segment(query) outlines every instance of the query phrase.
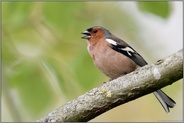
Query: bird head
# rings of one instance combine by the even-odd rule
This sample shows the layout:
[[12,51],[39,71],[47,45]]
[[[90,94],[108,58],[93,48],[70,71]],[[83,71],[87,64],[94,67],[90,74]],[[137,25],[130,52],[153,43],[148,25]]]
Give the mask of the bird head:
[[99,39],[103,38],[107,35],[111,34],[108,30],[100,26],[93,26],[95,27],[91,27],[87,29],[83,32],[82,33],[82,34],[86,35],[81,38],[89,40],[92,39]]

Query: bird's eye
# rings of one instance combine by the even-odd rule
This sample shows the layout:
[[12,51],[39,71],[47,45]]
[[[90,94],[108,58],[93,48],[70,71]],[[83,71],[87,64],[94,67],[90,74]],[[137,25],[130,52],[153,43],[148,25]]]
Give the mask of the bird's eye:
[[97,30],[93,30],[93,33],[97,33]]

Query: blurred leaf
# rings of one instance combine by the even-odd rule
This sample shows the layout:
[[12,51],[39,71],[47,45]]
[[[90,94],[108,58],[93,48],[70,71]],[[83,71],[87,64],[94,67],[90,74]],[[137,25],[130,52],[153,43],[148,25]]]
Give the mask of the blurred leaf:
[[64,30],[68,32],[62,32],[66,35],[63,36],[71,36],[72,32],[74,28],[73,26],[76,26],[76,22],[81,22],[81,20],[77,20],[81,11],[84,6],[84,4],[80,2],[45,2],[43,6],[43,14],[46,20],[54,26],[59,29],[63,31]]
[[[32,115],[38,114],[44,107],[48,105],[52,98],[52,94],[48,85],[44,83],[47,81],[41,73],[43,71],[40,69],[40,65],[36,63],[31,63],[23,61],[23,62],[15,66],[11,71],[7,71],[7,72],[5,75],[6,79],[10,86],[10,87],[15,88],[17,89],[19,93],[21,98],[20,98],[23,105],[24,106],[25,106]],[[46,103],[43,103],[44,102]]]
[[6,24],[6,28],[10,28],[11,30],[12,31],[23,26],[25,26],[26,22],[25,20],[29,18],[28,17],[27,15],[29,15],[31,8],[33,4],[33,2],[2,2],[2,23],[3,25]]
[[165,1],[167,2],[158,2],[150,1],[148,2],[137,2],[138,6],[140,9],[141,10],[145,12],[148,12],[161,17],[163,18],[167,18],[170,14],[171,10],[171,6],[169,2]]

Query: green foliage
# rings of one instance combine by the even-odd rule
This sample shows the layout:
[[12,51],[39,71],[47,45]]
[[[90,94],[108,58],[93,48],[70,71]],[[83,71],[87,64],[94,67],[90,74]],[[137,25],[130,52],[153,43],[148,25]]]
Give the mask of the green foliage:
[[3,29],[2,36],[3,34],[2,41],[3,77],[3,83],[6,82],[3,87],[3,93],[6,89],[10,90],[12,89],[18,91],[18,97],[10,97],[11,101],[14,102],[15,98],[18,98],[22,106],[22,107],[17,106],[14,110],[21,108],[25,109],[18,115],[29,115],[29,117],[34,117],[39,114],[50,105],[51,109],[56,103],[60,102],[64,103],[77,96],[92,88],[96,84],[93,82],[99,82],[99,80],[102,76],[94,66],[88,53],[87,52],[85,40],[81,39],[81,32],[87,27],[84,25],[86,21],[82,19],[81,10],[84,10],[85,4],[84,2],[44,2],[46,3],[38,2],[2,2],[3,11],[2,15],[3,19],[2,24]]
[[[27,62],[19,64],[11,71],[15,74],[8,76],[7,77],[7,82],[9,83],[10,87],[15,88],[17,89],[19,94],[20,94],[21,103],[27,107],[31,114],[35,114],[36,113],[46,106],[52,99],[52,92],[48,85],[44,83],[46,82],[46,80],[44,76],[41,74],[42,70],[40,70],[40,68],[39,64],[35,63],[31,63]],[[41,103],[44,102],[46,103]],[[33,64],[35,65],[32,65]]]
[[167,1],[162,2],[160,1],[151,1],[147,2],[137,2],[138,6],[142,11],[151,13],[163,18],[168,18],[170,14],[171,10],[171,6],[169,2]]

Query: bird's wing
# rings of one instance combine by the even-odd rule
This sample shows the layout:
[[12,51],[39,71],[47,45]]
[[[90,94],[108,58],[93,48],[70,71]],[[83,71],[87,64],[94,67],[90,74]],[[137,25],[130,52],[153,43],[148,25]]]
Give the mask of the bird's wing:
[[126,43],[120,39],[115,37],[116,36],[109,36],[111,37],[106,37],[106,38],[105,40],[109,43],[111,44],[111,48],[116,51],[130,58],[131,59],[137,64],[142,67],[143,66],[147,64],[147,63],[141,55],[139,54],[131,47]]

